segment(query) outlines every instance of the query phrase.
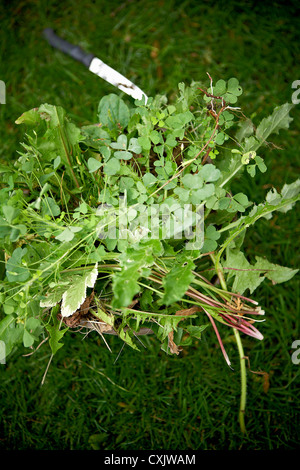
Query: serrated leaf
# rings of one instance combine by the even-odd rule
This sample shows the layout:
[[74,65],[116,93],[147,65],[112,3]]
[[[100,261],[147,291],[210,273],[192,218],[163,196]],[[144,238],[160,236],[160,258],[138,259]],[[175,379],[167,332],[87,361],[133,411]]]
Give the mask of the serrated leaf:
[[188,289],[190,284],[194,280],[194,275],[192,272],[195,266],[191,259],[189,259],[183,262],[175,264],[169,272],[163,279],[164,295],[160,302],[168,306],[182,298]]
[[45,327],[49,334],[50,335],[49,344],[51,348],[52,354],[55,355],[58,350],[64,345],[60,342],[65,333],[67,332],[69,328],[60,329],[60,323],[57,318],[56,315],[56,310],[54,315],[52,310],[52,316],[54,324],[53,325],[49,324],[45,326]]
[[282,198],[281,199],[281,195],[277,192],[276,188],[272,188],[267,194],[266,196],[266,200],[269,204],[274,205],[276,205],[280,203]]
[[[164,315],[159,318],[159,324],[160,326],[157,330],[154,326],[153,330],[156,332],[157,337],[161,340],[159,341],[164,341],[168,336],[171,332],[176,331],[178,327],[178,323],[183,320],[184,317],[182,315],[181,317],[173,314],[174,315]],[[194,317],[189,317],[192,318]]]
[[98,265],[97,263],[91,271],[87,271],[83,276],[78,276],[74,277],[73,281],[69,288],[64,292],[62,296],[61,315],[64,317],[68,317],[72,315],[80,306],[84,301],[86,297],[86,292],[88,287],[92,288],[95,284],[98,274]]
[[210,325],[208,324],[204,325],[199,325],[201,326],[192,325],[188,325],[186,328],[186,329],[190,335],[198,339],[201,339],[202,332]]
[[261,141],[266,141],[270,134],[274,133],[278,133],[282,129],[288,129],[290,123],[292,119],[289,115],[289,113],[294,106],[295,105],[288,103],[287,103],[275,108],[272,114],[266,118],[263,119],[259,125],[256,130],[256,137]]
[[61,301],[63,293],[66,291],[69,285],[70,281],[65,281],[67,282],[62,282],[62,284],[55,285],[55,287],[47,292],[45,295],[45,299],[40,301],[40,305],[42,308],[46,308],[53,307],[59,303]]
[[242,252],[234,253],[230,250],[227,250],[226,258],[226,262],[223,264],[224,268],[229,268],[230,272],[229,275],[230,277],[234,276],[234,282],[232,288],[233,292],[237,293],[242,294],[249,288],[250,294],[264,281],[264,276],[261,276],[261,271],[255,269],[248,261],[245,256]]
[[152,265],[153,261],[152,251],[153,247],[149,244],[145,249],[135,250],[128,248],[120,257],[121,271],[114,274],[113,277],[113,289],[114,295],[113,304],[114,308],[118,308],[127,307],[131,302],[134,296],[139,292],[140,288],[138,280],[142,275],[142,269]]
[[232,287],[233,291],[242,294],[249,288],[251,294],[264,280],[266,278],[275,283],[281,283],[289,280],[300,270],[296,269],[292,269],[271,263],[266,259],[256,256],[256,262],[253,266],[249,263],[244,254],[240,251],[236,253],[229,249],[226,256],[226,263],[224,263],[224,268],[230,268],[227,278],[234,277],[234,282]]
[[300,198],[298,190],[300,190],[300,184],[295,184],[294,190],[295,194],[293,197],[284,199],[280,196],[279,202],[272,200],[274,196],[273,197],[271,192],[269,198],[271,202],[266,201],[266,202],[253,207],[249,214],[245,216],[240,217],[239,220],[238,226],[234,228],[230,231],[230,235],[224,242],[219,251],[217,255],[217,259],[220,260],[222,254],[225,249],[231,244],[233,240],[241,234],[244,230],[252,225],[261,218],[269,218],[274,211],[286,212],[286,211],[291,209]]
[[257,138],[252,135],[249,137],[245,137],[243,144],[243,149],[244,153],[249,153],[247,152],[253,151],[255,152],[261,146],[263,142],[258,140]]
[[134,349],[139,351],[139,348],[134,344],[133,339],[130,333],[130,330],[125,331],[122,327],[118,330],[118,334],[121,339],[127,344]]
[[[297,198],[300,192],[300,179],[299,179],[290,184],[285,184],[282,189],[281,194],[277,192],[276,188],[272,188],[266,195],[266,201],[270,204],[274,206],[282,204],[286,200]],[[278,211],[286,213],[287,211],[292,209],[296,201],[292,202],[289,204],[285,204],[281,209],[279,206]]]
[[30,110],[23,113],[15,122],[17,124],[25,124],[31,127],[33,126],[35,127],[41,122],[41,118],[37,108],[34,108]]
[[244,138],[249,137],[253,134],[254,130],[254,126],[252,122],[248,117],[246,120],[238,124],[239,128],[239,129],[236,133],[236,139],[239,141],[237,142],[241,142]]
[[298,179],[293,182],[289,184],[285,184],[282,189],[281,191],[281,195],[283,199],[287,199],[292,198],[300,193],[300,179]]
[[280,283],[289,281],[300,269],[293,269],[286,267],[281,266],[270,262],[266,259],[256,256],[256,262],[254,266],[255,269],[259,269],[263,271],[266,278],[267,278],[275,283]]

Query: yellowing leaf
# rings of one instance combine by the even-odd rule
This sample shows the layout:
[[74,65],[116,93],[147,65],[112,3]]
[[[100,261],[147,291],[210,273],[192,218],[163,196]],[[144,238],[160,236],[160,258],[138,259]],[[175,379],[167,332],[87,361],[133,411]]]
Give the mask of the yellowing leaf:
[[98,272],[97,268],[98,264],[96,263],[95,267],[90,271],[88,271],[83,277],[78,277],[74,283],[64,292],[62,298],[61,315],[64,317],[68,317],[72,315],[80,306],[84,301],[86,297],[86,293],[87,287],[93,288],[97,278]]

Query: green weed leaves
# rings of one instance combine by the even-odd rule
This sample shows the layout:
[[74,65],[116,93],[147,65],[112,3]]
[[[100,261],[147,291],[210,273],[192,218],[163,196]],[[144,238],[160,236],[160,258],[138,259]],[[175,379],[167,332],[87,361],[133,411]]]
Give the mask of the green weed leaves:
[[[135,335],[142,326],[149,328],[161,343],[163,350],[171,354],[179,354],[181,346],[185,346],[200,338],[207,325],[206,317],[234,326],[231,291],[238,296],[248,291],[250,296],[264,280],[275,283],[288,281],[297,271],[273,263],[260,257],[250,261],[243,249],[247,229],[261,218],[270,219],[274,211],[288,212],[299,199],[299,181],[284,186],[280,192],[274,189],[268,192],[264,201],[257,205],[251,201],[251,195],[243,190],[242,176],[245,169],[254,179],[258,170],[267,175],[267,168],[263,156],[270,135],[289,128],[291,105],[285,103],[255,126],[235,105],[243,90],[236,78],[208,82],[205,91],[200,83],[179,84],[177,98],[170,104],[164,95],[130,105],[114,94],[103,97],[98,104],[97,122],[80,128],[73,123],[61,107],[45,104],[22,114],[16,123],[25,127],[25,141],[11,166],[3,168],[0,178],[0,293],[1,303],[0,340],[6,341],[8,353],[21,344],[26,348],[33,348],[35,343],[48,340],[53,355],[63,346],[63,337],[74,322],[80,326],[97,324],[98,332],[114,331],[125,343],[137,349]],[[259,339],[259,334],[242,322],[238,327]],[[225,290],[216,284],[216,278],[227,283]],[[239,177],[238,191],[231,189]]]

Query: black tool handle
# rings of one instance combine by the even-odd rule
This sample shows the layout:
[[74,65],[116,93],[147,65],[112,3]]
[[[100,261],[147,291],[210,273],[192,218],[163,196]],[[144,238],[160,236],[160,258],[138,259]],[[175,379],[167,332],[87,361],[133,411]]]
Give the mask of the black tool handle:
[[73,58],[84,64],[88,69],[92,60],[95,56],[82,50],[79,46],[76,46],[68,42],[56,35],[52,28],[46,28],[43,32],[44,37],[45,37],[50,45],[59,50],[69,55]]

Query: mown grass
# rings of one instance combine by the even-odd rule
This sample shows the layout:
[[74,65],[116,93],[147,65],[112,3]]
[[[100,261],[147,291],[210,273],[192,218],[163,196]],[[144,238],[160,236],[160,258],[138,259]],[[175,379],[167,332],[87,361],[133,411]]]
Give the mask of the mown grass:
[[[291,362],[292,342],[299,337],[299,285],[297,277],[285,285],[262,284],[254,296],[266,310],[266,322],[259,327],[265,337],[263,342],[244,338],[245,355],[249,356],[251,371],[269,373],[269,389],[263,375],[248,372],[248,387],[246,420],[248,435],[241,437],[237,417],[240,378],[236,346],[230,331],[221,330],[234,370],[227,369],[212,331],[208,329],[200,342],[177,357],[166,356],[151,337],[142,339],[146,347],[139,353],[126,347],[116,361],[121,345],[117,338],[109,338],[113,353],[109,352],[94,333],[84,340],[77,334],[70,334],[50,366],[44,386],[40,384],[50,356],[49,346],[44,345],[31,357],[22,357],[23,351],[16,351],[1,368],[0,449],[231,449],[296,449],[299,443],[299,366]],[[237,77],[245,90],[240,102],[244,112],[258,122],[276,106],[291,100],[291,82],[300,78],[298,64],[300,49],[297,3],[256,4],[236,2],[204,2],[160,0],[131,2],[101,1],[90,3],[65,1],[63,5],[53,0],[48,2],[28,1],[10,1],[1,13],[0,50],[0,79],[6,82],[7,102],[0,109],[1,160],[14,159],[24,131],[13,123],[21,113],[44,102],[63,106],[78,124],[95,123],[98,100],[105,94],[116,90],[67,57],[51,49],[40,34],[45,27],[52,27],[71,42],[78,43],[133,80],[149,95],[165,92],[172,101],[179,81],[206,80],[206,71],[215,79]],[[260,176],[255,186],[247,175],[236,183],[253,201],[260,202],[270,184],[278,188],[298,177],[300,110],[295,106],[291,128],[273,139],[277,147],[264,152],[269,171]],[[270,222],[262,220],[248,232],[245,250],[249,256],[263,255],[273,262],[291,267],[298,267],[297,241],[299,234],[297,210],[278,215]]]

